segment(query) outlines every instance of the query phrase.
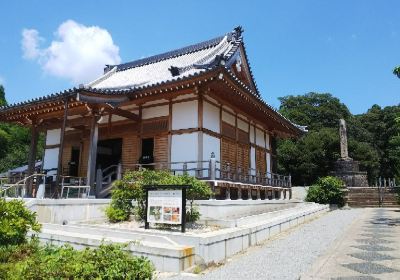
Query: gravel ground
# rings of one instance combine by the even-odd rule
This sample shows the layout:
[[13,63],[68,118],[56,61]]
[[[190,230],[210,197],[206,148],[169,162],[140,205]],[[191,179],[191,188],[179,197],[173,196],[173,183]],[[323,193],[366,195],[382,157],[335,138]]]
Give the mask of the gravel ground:
[[249,280],[258,279],[299,279],[300,275],[310,269],[315,260],[324,252],[335,239],[341,236],[351,222],[360,215],[362,210],[356,209],[350,210],[339,210],[333,211],[311,222],[282,234],[277,238],[269,241],[263,245],[258,247],[252,248],[245,253],[234,257],[224,265],[210,270],[204,274],[198,275],[181,275],[169,276],[165,275],[160,277],[162,279],[179,280],[184,279],[218,279],[241,280],[245,279]]

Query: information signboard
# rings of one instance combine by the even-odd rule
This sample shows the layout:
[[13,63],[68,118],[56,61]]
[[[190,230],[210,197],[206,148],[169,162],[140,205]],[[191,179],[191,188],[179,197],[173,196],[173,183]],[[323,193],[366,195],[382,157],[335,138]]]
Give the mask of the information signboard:
[[182,220],[182,190],[148,190],[147,222],[155,223],[176,224],[181,224]]
[[186,206],[186,189],[192,187],[187,185],[155,185],[151,186],[145,186],[146,194],[146,211],[145,228],[149,229],[149,223],[158,223],[174,225],[181,225],[182,232],[185,232]]

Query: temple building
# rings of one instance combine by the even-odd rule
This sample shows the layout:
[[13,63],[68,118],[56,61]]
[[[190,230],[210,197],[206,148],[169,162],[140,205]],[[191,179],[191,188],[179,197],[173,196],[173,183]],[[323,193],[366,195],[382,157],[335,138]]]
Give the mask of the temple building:
[[213,39],[161,54],[118,65],[106,65],[102,76],[91,82],[68,90],[21,103],[0,107],[0,121],[19,124],[30,128],[32,134],[28,170],[32,174],[35,169],[36,151],[38,132],[46,133],[46,143],[42,169],[52,178],[53,189],[61,184],[63,176],[79,177],[85,180],[84,184],[92,187],[91,194],[97,197],[109,196],[110,184],[128,170],[135,170],[139,168],[166,169],[177,174],[187,172],[213,184],[217,198],[243,198],[264,199],[278,196],[286,198],[286,189],[290,187],[290,176],[277,175],[276,146],[277,138],[297,137],[304,132],[304,128],[293,123],[281,115],[261,98],[250,67],[242,35],[242,27],[237,27],[231,32]]

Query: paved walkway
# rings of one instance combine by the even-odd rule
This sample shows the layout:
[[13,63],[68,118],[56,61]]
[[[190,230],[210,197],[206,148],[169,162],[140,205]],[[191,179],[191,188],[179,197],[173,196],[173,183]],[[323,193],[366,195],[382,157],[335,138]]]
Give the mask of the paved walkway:
[[164,275],[162,279],[176,280],[187,279],[227,279],[231,280],[274,279],[297,279],[309,270],[320,255],[324,254],[337,237],[341,237],[350,224],[354,221],[363,213],[363,210],[355,209],[353,210],[336,210],[323,215],[319,218],[279,235],[277,238],[267,241],[264,245],[252,248],[245,253],[236,256],[223,265],[209,270],[200,275],[180,275],[168,277]]
[[300,279],[320,279],[353,280],[358,279],[362,280],[389,279],[391,280],[400,279],[400,209],[384,209],[364,209],[361,216],[353,223],[345,233],[344,237],[339,240],[330,248],[326,254],[317,260],[310,272]]

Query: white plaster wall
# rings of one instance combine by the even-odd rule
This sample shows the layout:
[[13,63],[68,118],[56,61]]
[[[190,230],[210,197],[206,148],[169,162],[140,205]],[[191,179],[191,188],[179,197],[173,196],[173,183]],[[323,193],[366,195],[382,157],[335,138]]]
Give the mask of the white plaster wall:
[[[111,122],[115,122],[129,119],[127,118],[122,116],[116,115],[113,114],[111,118]],[[103,119],[105,119],[106,124],[108,121],[108,115],[107,118],[103,117]]]
[[265,148],[265,144],[264,133],[263,131],[257,128],[256,129],[256,143],[257,145]]
[[266,148],[269,149],[270,149],[270,136],[267,132],[266,137]]
[[193,101],[177,103],[176,103],[172,105],[172,129],[175,130],[181,129],[194,128],[198,127],[198,102],[199,101],[195,100]]
[[234,126],[235,126],[235,116],[225,111],[222,111],[222,120]]
[[249,127],[248,123],[238,118],[238,128],[239,128],[244,131],[248,132],[249,128]]
[[220,131],[220,111],[219,107],[213,105],[207,102],[203,102],[203,127],[212,131],[219,133]]
[[[220,139],[203,133],[203,161],[209,161],[211,157],[211,153],[214,152],[216,161],[220,161],[221,157],[220,156]],[[202,164],[204,168],[208,168],[209,167],[209,163],[207,162]],[[209,176],[208,171],[204,171],[204,176]],[[217,164],[217,169],[219,169],[221,164],[217,163]],[[219,177],[219,173],[217,173],[216,176]]]
[[255,148],[253,147],[251,147],[250,152],[250,160],[251,174],[254,175],[255,175],[256,164],[256,160],[255,156],[256,158]]
[[[196,132],[194,133],[189,133],[177,135],[172,135],[171,142],[172,140],[171,147],[171,162],[177,162],[198,161],[198,133]],[[180,169],[182,168],[182,164],[175,164],[171,167]],[[188,164],[188,168],[193,168],[197,166],[197,162],[196,164]],[[194,172],[188,174],[194,175]]]
[[57,168],[58,166],[58,160],[59,148],[54,148],[50,149],[46,149],[45,151],[43,168],[46,169],[50,169]]
[[250,125],[250,142],[253,143],[254,143],[254,126],[252,125]]
[[267,171],[269,177],[271,177],[270,172],[271,174],[271,157],[270,153],[266,153],[266,157]]
[[147,108],[143,108],[142,113],[142,119],[147,119],[159,117],[168,116],[169,114],[169,106],[167,105],[162,105],[164,106],[159,106]]
[[52,130],[47,130],[46,139],[46,145],[55,145],[60,144],[60,141],[61,129],[56,129]]

